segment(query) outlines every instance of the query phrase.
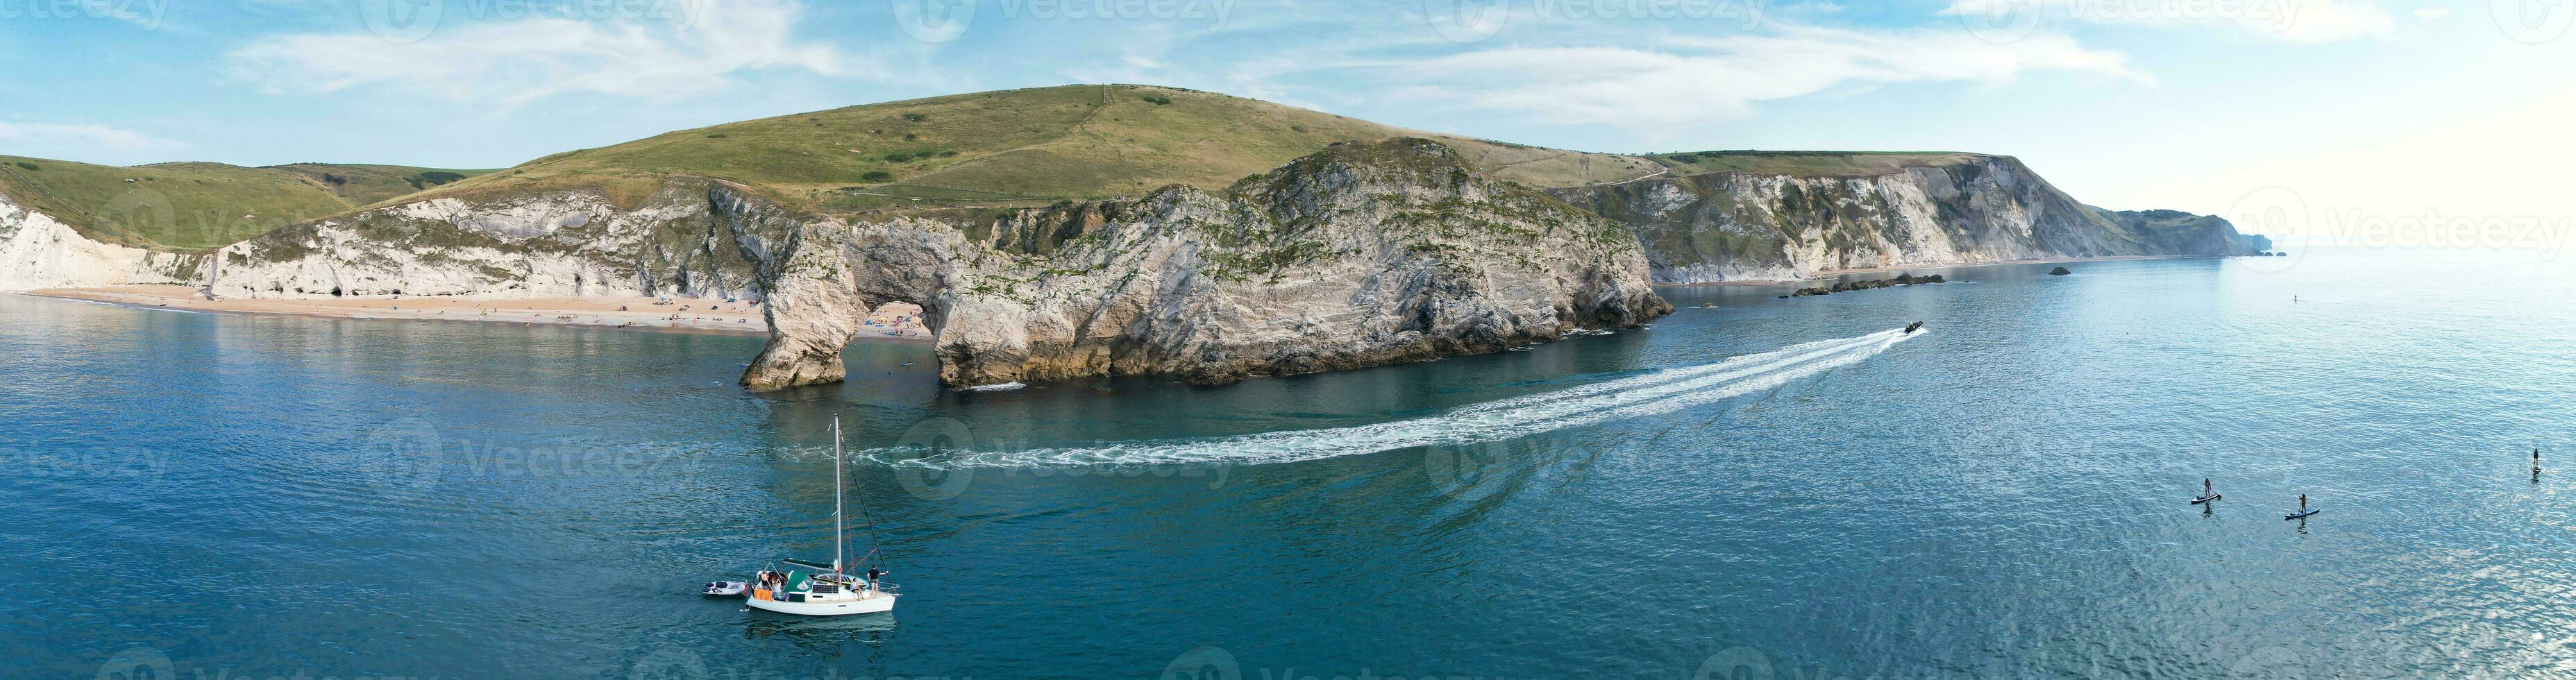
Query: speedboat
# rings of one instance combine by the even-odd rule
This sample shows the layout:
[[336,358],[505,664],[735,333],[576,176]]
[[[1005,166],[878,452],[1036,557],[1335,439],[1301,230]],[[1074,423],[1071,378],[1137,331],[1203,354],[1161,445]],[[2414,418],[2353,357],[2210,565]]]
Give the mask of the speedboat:
[[702,594],[709,596],[739,596],[744,594],[748,588],[748,583],[737,581],[711,581],[702,588]]
[[[882,580],[882,571],[871,568],[865,578],[847,572],[844,557],[846,550],[845,512],[840,423],[837,415],[833,422],[835,487],[835,557],[828,563],[788,558],[777,560],[784,566],[758,572],[745,600],[749,607],[781,613],[811,616],[834,616],[890,612],[897,597]],[[872,550],[859,561],[868,562],[876,553]]]
[[1911,334],[1918,331],[1924,326],[1924,322],[1920,321],[1917,321],[1912,323],[1904,329],[1904,334]]

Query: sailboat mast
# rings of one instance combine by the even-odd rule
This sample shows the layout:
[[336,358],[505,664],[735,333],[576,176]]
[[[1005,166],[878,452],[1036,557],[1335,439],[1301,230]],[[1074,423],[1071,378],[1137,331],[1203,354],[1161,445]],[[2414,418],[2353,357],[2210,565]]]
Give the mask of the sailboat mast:
[[840,418],[835,414],[833,428],[834,440],[835,488],[835,558],[833,562],[836,574],[844,571],[845,538],[843,512],[845,505],[843,498],[842,448]]

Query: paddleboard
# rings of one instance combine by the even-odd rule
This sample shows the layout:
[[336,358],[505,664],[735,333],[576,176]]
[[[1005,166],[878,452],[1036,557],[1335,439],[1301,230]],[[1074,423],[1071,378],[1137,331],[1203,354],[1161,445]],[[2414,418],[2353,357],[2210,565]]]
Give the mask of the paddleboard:
[[2214,493],[2209,495],[2193,499],[2190,504],[2201,504],[2219,499],[2224,495]]
[[2311,516],[2318,513],[2321,509],[2311,509],[2304,511],[2285,515],[2285,520],[2290,519],[2299,519]]

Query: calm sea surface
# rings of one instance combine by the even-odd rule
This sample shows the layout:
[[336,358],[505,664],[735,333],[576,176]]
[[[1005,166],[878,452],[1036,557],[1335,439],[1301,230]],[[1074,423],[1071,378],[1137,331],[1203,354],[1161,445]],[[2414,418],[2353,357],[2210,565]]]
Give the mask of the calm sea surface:
[[[1207,388],[1130,378],[971,393],[941,389],[926,345],[858,343],[847,384],[755,397],[732,385],[759,338],[588,329],[195,314],[0,295],[0,581],[0,675],[52,677],[1162,677],[1259,679],[1358,677],[2383,676],[2576,675],[2576,265],[2518,253],[2320,251],[2290,258],[2126,262],[1940,270],[1954,283],[1780,301],[1772,287],[1665,288],[1680,311],[1650,328],[1486,356]],[[893,616],[795,620],[693,592],[785,556],[830,559],[830,421],[837,411],[851,429],[854,544],[878,548],[904,598]],[[2206,476],[2226,497],[2207,509],[2186,504]],[[2323,513],[2285,522],[2301,493]],[[1886,332],[1918,319],[1930,333],[1900,339]]]

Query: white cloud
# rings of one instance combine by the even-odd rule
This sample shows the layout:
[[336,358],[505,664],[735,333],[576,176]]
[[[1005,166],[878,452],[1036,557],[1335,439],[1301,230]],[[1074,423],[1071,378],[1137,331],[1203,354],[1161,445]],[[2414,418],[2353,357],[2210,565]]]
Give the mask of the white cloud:
[[1640,128],[1660,128],[1752,118],[1759,103],[1819,93],[1838,86],[1947,81],[2005,83],[2025,72],[2047,70],[2081,71],[2144,79],[2127,68],[2125,54],[2087,49],[2063,35],[2042,34],[2011,42],[1991,42],[1957,31],[1868,32],[1795,26],[1770,35],[1667,39],[1653,49],[1622,47],[1497,48],[1446,56],[1404,66],[1399,70],[1423,82],[1404,93],[1428,102],[1452,102],[1473,107],[1530,112],[1553,124],[1607,123]]
[[[371,31],[279,36],[258,40],[227,55],[234,74],[271,91],[328,93],[355,88],[376,87],[445,97],[466,102],[514,105],[556,95],[586,93],[669,100],[699,94],[729,85],[738,73],[764,69],[796,70],[830,77],[863,73],[862,65],[830,46],[799,42],[792,33],[804,8],[791,0],[740,0],[718,4],[705,1],[656,4],[683,9],[668,15],[589,17],[534,15],[478,21],[454,11],[428,18],[433,27],[370,22]],[[479,6],[450,3],[451,8]]]
[[19,123],[0,122],[0,141],[15,145],[67,150],[151,151],[178,148],[183,144],[134,131],[95,124]]
[[1955,0],[1938,14],[1999,22],[2019,16],[2021,21],[2068,21],[2082,23],[2180,28],[2206,26],[2224,27],[2296,43],[2317,43],[2388,35],[2393,24],[2388,12],[2368,0]]

